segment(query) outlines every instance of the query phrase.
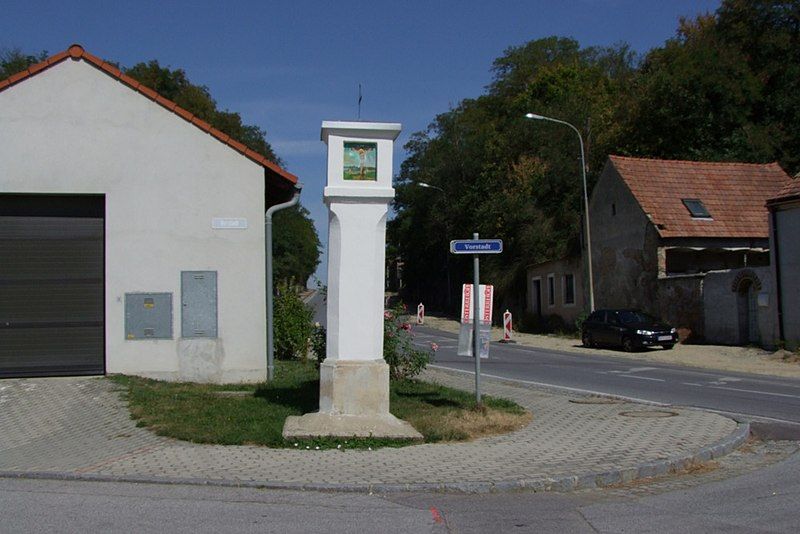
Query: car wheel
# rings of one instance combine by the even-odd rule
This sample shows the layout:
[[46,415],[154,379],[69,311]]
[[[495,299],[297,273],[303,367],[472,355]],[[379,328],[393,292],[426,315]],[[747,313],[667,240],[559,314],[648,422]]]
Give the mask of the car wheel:
[[664,350],[669,350],[673,348],[674,346],[674,344],[664,344],[662,346]]
[[583,346],[589,348],[593,347],[594,345],[591,335],[588,332],[583,334],[582,339]]
[[624,337],[622,340],[622,347],[624,351],[629,352],[633,352],[634,350],[634,346],[632,341],[630,337]]

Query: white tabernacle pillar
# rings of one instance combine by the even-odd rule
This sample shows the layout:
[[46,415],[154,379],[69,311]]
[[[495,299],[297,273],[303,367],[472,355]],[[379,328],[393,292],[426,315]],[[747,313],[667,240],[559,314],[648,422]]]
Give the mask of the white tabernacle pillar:
[[327,318],[327,356],[320,369],[320,404],[318,412],[287,418],[283,431],[284,437],[353,436],[421,439],[421,435],[409,424],[392,416],[389,411],[389,369],[383,358],[383,323],[385,267],[385,236],[388,205],[394,197],[392,182],[393,143],[401,131],[401,124],[389,123],[323,121],[320,139],[328,145],[327,176],[324,200],[329,209]]

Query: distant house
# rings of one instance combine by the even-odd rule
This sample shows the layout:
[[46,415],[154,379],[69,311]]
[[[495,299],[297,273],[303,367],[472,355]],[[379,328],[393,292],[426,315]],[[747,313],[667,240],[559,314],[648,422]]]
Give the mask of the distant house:
[[787,349],[796,350],[800,345],[800,293],[800,179],[797,178],[766,203],[770,213],[770,238],[772,261],[772,272],[775,283],[775,306],[777,314],[778,339],[785,341]]
[[590,205],[595,301],[596,307],[614,308],[629,307],[659,315],[679,328],[682,339],[732,344],[771,343],[775,338],[776,326],[770,298],[772,274],[770,267],[768,212],[765,204],[792,181],[777,163],[763,164],[696,162],[610,156],[592,194]]
[[584,293],[584,268],[580,256],[570,256],[562,259],[544,262],[529,266],[527,270],[527,297],[526,310],[533,321],[541,324],[552,323],[550,316],[558,316],[569,326],[573,325],[576,319],[586,308]]

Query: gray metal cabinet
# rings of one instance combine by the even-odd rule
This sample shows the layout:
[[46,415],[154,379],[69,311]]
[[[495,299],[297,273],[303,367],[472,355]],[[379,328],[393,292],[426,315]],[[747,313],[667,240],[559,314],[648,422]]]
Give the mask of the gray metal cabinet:
[[182,326],[181,337],[186,338],[217,338],[218,334],[217,319],[217,271],[181,271],[181,294]]

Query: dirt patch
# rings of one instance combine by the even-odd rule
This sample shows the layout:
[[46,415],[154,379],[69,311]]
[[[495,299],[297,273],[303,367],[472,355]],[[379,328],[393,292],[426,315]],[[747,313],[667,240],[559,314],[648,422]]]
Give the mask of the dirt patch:
[[[538,335],[515,332],[513,338],[518,344],[538,348],[568,352],[590,356],[608,356],[628,359],[638,362],[653,362],[718,370],[793,378],[800,378],[800,355],[787,351],[770,352],[760,348],[711,345],[690,345],[678,344],[672,350],[654,349],[646,349],[640,352],[628,353],[616,350],[589,348],[584,347],[579,339],[552,335]],[[433,316],[425,316],[425,326],[453,333],[458,333],[460,326],[457,321]],[[492,327],[492,340],[498,341],[502,338],[502,328]]]
[[522,429],[533,420],[531,413],[513,414],[492,410],[484,412],[478,411],[466,411],[446,415],[441,421],[442,433],[444,434],[455,431],[460,431],[467,435],[470,440],[482,437],[506,433]]

